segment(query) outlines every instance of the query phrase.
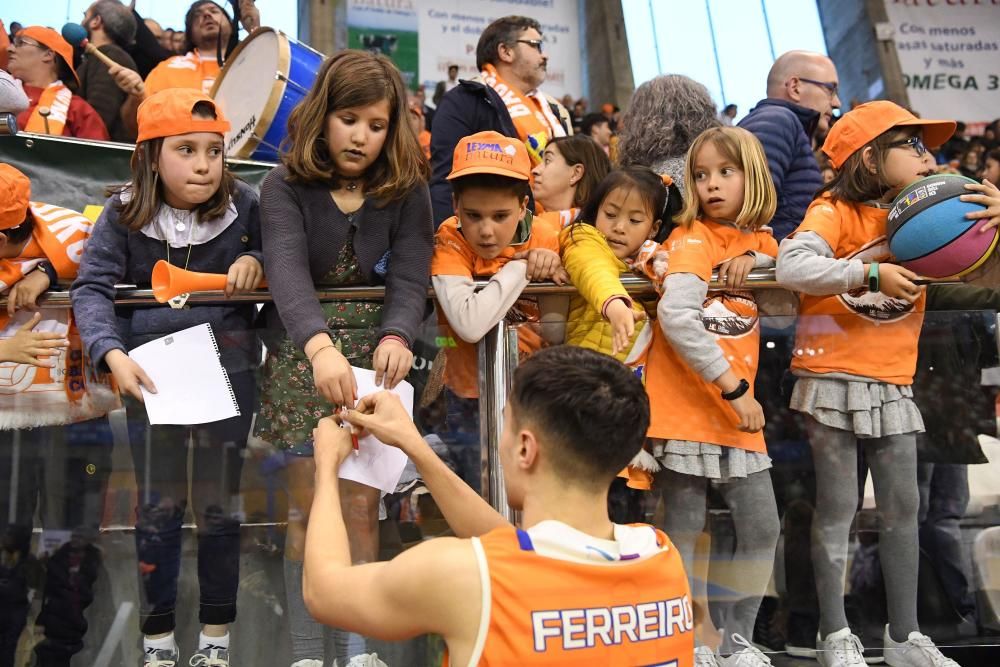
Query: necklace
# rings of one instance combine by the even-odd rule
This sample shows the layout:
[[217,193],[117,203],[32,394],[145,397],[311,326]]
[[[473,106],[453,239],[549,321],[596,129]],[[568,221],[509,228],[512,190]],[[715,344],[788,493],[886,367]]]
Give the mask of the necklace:
[[360,184],[357,180],[353,181],[349,181],[345,183],[344,187],[347,191],[351,192],[355,192],[359,188]]
[[[172,208],[168,208],[175,221],[175,228],[179,231],[183,231],[187,226],[188,234],[187,241],[188,245],[185,263],[183,268],[187,270],[189,263],[193,246],[191,242],[194,226],[193,222],[188,224],[180,218]],[[182,309],[186,304],[191,293],[187,292],[178,295],[168,300],[169,306],[173,309]],[[165,240],[166,252],[166,260],[169,265],[170,262],[170,245],[169,240]]]

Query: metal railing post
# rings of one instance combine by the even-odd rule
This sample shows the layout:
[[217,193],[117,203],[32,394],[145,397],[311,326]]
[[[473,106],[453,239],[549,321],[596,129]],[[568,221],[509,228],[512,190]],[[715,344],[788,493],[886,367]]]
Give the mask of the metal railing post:
[[513,523],[516,517],[514,511],[509,507],[499,455],[499,442],[503,424],[503,411],[517,361],[517,328],[509,327],[502,319],[478,342],[479,396],[482,490],[484,498],[499,512]]

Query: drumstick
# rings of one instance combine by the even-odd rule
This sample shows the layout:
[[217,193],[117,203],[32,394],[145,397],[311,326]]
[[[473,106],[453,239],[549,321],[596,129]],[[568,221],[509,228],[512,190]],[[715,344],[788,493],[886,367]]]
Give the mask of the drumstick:
[[49,126],[48,118],[51,113],[50,107],[44,106],[39,106],[38,111],[39,115],[42,116],[45,129],[45,134],[51,134]]
[[[102,52],[88,40],[86,30],[78,24],[72,23],[66,23],[62,29],[62,35],[65,40],[72,45],[82,48],[84,52],[96,58],[109,68],[122,66]],[[137,95],[141,94],[141,86],[137,85],[133,89],[132,93]]]

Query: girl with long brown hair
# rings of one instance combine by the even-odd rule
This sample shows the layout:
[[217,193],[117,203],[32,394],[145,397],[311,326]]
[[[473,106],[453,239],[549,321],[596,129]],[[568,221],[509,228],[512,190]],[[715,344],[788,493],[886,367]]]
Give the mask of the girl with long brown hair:
[[[191,271],[228,274],[226,295],[257,288],[263,279],[258,199],[250,187],[234,179],[224,167],[223,136],[230,126],[209,96],[195,90],[173,89],[150,96],[138,109],[138,141],[132,160],[132,181],[115,190],[94,227],[70,293],[81,337],[92,363],[109,367],[125,398],[138,494],[136,540],[141,592],[140,616],[145,664],[180,664],[174,633],[183,521],[188,501],[188,441],[194,441],[190,496],[198,528],[198,573],[202,630],[192,664],[229,665],[229,624],[235,620],[240,557],[239,484],[242,460],[257,399],[254,372],[261,355],[253,324],[256,312],[253,305],[187,305],[185,294],[169,308],[116,308],[115,285],[129,282],[148,289],[154,265],[161,259]],[[126,351],[146,342],[204,323],[211,325],[240,410],[237,417],[211,423],[187,426],[149,425],[141,390],[156,393],[155,384]]]
[[[358,397],[352,366],[374,369],[377,383],[391,389],[407,375],[413,360],[411,348],[425,313],[433,235],[427,164],[407,118],[406,92],[400,73],[386,57],[348,49],[325,61],[311,90],[291,114],[283,164],[270,172],[261,189],[265,263],[274,304],[264,309],[269,337],[257,433],[286,453],[290,505],[285,567],[294,664],[315,665],[323,662],[323,631],[306,612],[301,592],[303,548],[313,490],[312,432],[321,418],[340,406],[353,407]],[[346,480],[340,485],[354,563],[377,560],[379,490]],[[314,293],[319,287],[385,285],[385,300],[320,302]],[[376,664],[359,638],[338,633],[338,664]]]

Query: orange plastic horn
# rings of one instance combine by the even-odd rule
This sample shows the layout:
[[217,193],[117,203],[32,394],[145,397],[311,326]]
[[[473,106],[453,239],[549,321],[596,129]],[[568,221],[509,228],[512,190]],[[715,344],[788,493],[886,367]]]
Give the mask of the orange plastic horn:
[[225,289],[227,281],[227,274],[204,273],[189,271],[175,266],[163,260],[159,260],[154,266],[151,279],[154,296],[158,302],[165,303],[175,296],[186,293],[200,291],[220,291]]

